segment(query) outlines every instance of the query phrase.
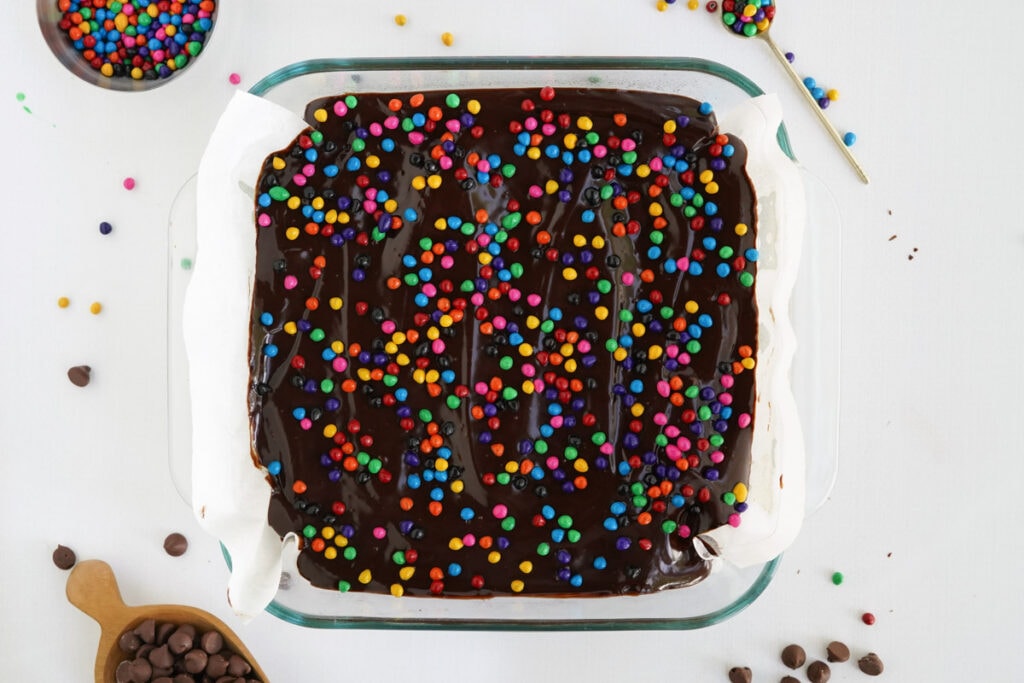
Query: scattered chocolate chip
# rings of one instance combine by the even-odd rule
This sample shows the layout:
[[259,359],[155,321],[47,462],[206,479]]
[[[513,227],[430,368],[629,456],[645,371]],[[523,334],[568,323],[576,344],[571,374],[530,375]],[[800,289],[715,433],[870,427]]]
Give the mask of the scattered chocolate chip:
[[830,662],[846,662],[850,656],[849,648],[843,643],[839,641],[833,641],[828,644],[826,649],[827,653],[827,660]]
[[800,683],[799,679],[789,675],[783,677],[780,681],[780,683]]
[[57,568],[64,570],[69,570],[76,564],[77,558],[73,550],[63,545],[59,545],[53,552],[52,559]]
[[67,375],[70,381],[76,386],[83,387],[89,384],[91,370],[90,366],[85,365],[73,366],[67,371]]
[[751,683],[752,679],[752,673],[750,667],[734,667],[729,670],[728,676],[730,683]]
[[783,649],[781,655],[781,659],[785,666],[791,669],[798,669],[803,666],[806,660],[806,654],[804,650],[800,645],[794,644],[790,644]]
[[188,547],[188,542],[185,536],[176,532],[168,535],[164,541],[163,546],[168,555],[175,557],[183,555],[186,551]]
[[807,671],[808,679],[813,683],[825,683],[830,680],[831,672],[830,668],[824,661],[817,660],[808,666]]
[[858,660],[858,666],[863,673],[872,676],[880,675],[884,669],[883,663],[877,654],[873,653],[870,653]]

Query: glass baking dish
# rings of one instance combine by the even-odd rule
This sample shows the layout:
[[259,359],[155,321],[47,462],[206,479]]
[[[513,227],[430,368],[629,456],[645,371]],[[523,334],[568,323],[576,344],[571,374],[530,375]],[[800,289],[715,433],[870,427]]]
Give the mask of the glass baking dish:
[[[689,587],[640,596],[559,599],[532,597],[481,599],[394,598],[389,596],[334,592],[312,587],[296,572],[294,553],[285,553],[285,569],[292,577],[289,587],[280,589],[266,611],[283,620],[312,628],[392,628],[556,630],[697,629],[721,622],[747,607],[767,588],[778,566],[779,557],[761,565],[743,568],[722,564],[704,581]],[[317,97],[345,93],[553,85],[672,92],[712,103],[720,113],[764,92],[745,75],[718,63],[690,58],[488,58],[362,59],[330,59],[299,62],[267,75],[249,91],[302,115],[306,103]],[[823,503],[831,489],[837,467],[840,358],[840,220],[829,190],[804,170],[808,215],[799,276],[792,299],[791,316],[799,344],[791,375],[806,443],[807,494],[806,510],[809,515]],[[181,330],[182,305],[195,253],[195,178],[179,190],[169,220],[169,351],[170,469],[176,487],[187,502],[191,494],[191,426],[187,364]],[[781,149],[795,160],[784,125],[776,135]]]

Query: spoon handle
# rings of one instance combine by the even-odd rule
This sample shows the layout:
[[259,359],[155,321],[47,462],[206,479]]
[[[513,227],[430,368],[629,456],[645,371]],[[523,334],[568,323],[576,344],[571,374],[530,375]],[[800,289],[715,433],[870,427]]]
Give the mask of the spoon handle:
[[123,618],[127,608],[121,596],[114,573],[108,564],[99,560],[88,560],[77,563],[66,583],[66,595],[70,602],[95,620],[105,629],[118,624]]
[[869,178],[839,134],[807,88],[800,77],[767,32],[758,35],[765,40],[778,60],[785,68],[787,72],[829,133],[832,138],[864,184],[869,183]]

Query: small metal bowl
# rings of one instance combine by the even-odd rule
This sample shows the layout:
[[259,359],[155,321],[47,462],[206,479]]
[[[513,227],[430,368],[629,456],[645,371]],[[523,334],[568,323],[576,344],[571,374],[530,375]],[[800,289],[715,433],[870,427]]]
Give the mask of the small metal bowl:
[[206,50],[215,27],[221,2],[218,1],[211,18],[213,23],[204,42],[203,51],[196,56],[190,58],[184,66],[174,71],[167,77],[148,79],[135,79],[130,76],[107,76],[92,67],[89,63],[74,46],[67,35],[59,26],[63,12],[59,9],[57,0],[36,0],[38,24],[46,42],[60,63],[76,76],[93,85],[106,89],[127,92],[134,92],[152,90],[176,78],[179,73],[188,69]]

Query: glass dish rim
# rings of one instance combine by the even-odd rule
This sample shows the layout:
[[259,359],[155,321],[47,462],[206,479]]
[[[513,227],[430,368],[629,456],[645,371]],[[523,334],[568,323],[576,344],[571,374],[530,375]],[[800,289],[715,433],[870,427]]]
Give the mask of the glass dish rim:
[[[296,78],[328,72],[444,71],[456,69],[479,71],[590,70],[615,71],[659,70],[696,72],[721,78],[751,97],[763,95],[764,91],[751,79],[728,66],[706,59],[683,57],[570,57],[490,56],[484,57],[345,58],[310,59],[283,66],[260,79],[248,90],[250,94],[262,97],[276,87]],[[424,617],[404,618],[318,615],[301,612],[273,600],[264,610],[285,622],[310,628],[333,629],[459,630],[531,631],[691,630],[708,627],[728,619],[752,604],[766,589],[773,578],[782,559],[782,554],[765,563],[754,579],[742,593],[724,606],[702,615],[679,617],[568,619],[549,618],[540,620],[445,617],[438,618]],[[783,121],[776,136],[781,150],[792,160],[796,161]],[[230,570],[232,560],[222,544],[223,556]]]
[[[765,91],[751,79],[733,68],[715,61],[693,57],[624,57],[500,56],[482,56],[478,57],[324,58],[304,60],[283,66],[263,77],[249,88],[249,94],[262,97],[273,88],[295,78],[316,73],[346,71],[387,71],[398,70],[441,71],[457,68],[485,71],[492,70],[533,70],[537,69],[566,70],[593,69],[623,71],[656,69],[678,71],[692,71],[722,78],[752,97],[764,95]],[[783,119],[776,136],[781,150],[793,161],[797,161]]]

